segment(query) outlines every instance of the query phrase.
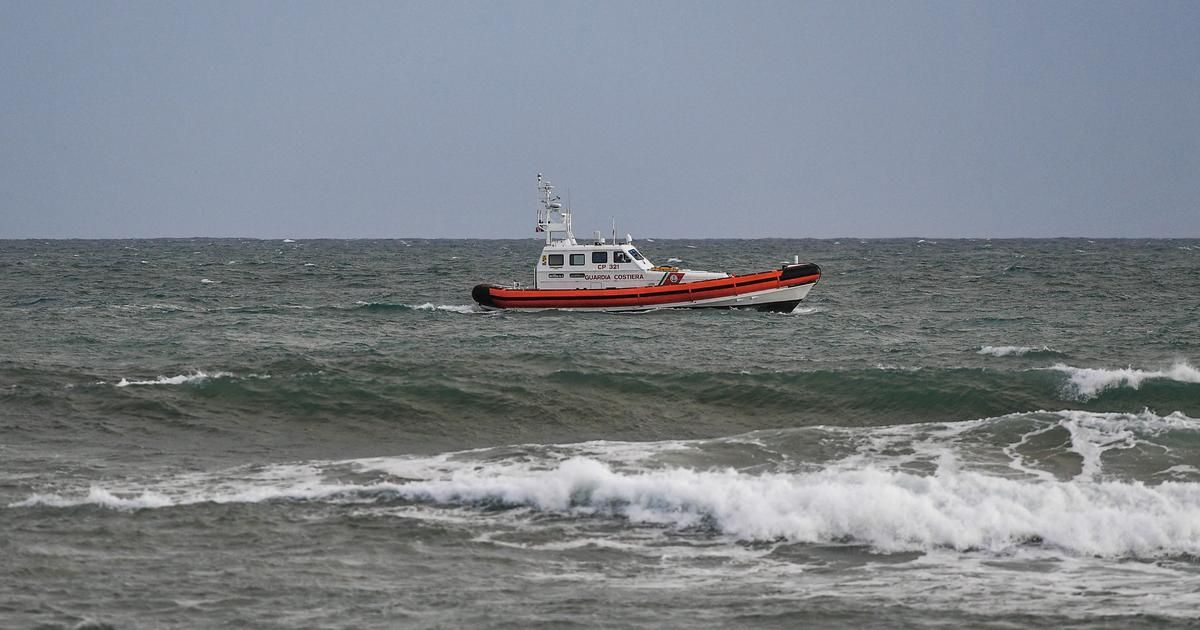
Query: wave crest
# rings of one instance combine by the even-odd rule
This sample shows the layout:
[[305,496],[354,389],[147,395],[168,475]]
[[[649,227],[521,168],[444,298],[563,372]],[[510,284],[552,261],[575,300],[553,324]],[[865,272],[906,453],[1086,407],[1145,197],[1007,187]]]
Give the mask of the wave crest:
[[[708,531],[745,541],[787,541],[803,543],[859,543],[884,552],[950,550],[1009,553],[1024,545],[1040,545],[1074,555],[1141,558],[1200,555],[1200,482],[1167,482],[1151,486],[1136,482],[1034,481],[999,477],[963,470],[952,455],[944,455],[934,474],[923,475],[871,467],[800,472],[752,473],[730,469],[700,470],[675,467],[653,470],[623,470],[591,457],[572,457],[545,469],[518,462],[453,461],[444,457],[402,459],[407,469],[430,477],[395,477],[371,483],[336,482],[322,476],[331,467],[370,469],[379,462],[347,462],[305,466],[281,466],[250,479],[239,472],[234,483],[227,476],[123,491],[92,487],[85,496],[34,495],[9,507],[65,507],[95,505],[113,509],[154,509],[199,503],[254,503],[276,500],[319,501],[360,505],[401,501],[453,507],[518,508],[583,517],[606,517],[687,531]],[[538,518],[517,513],[515,519]]]
[[1063,372],[1069,377],[1065,389],[1067,394],[1075,399],[1086,401],[1096,397],[1106,390],[1121,387],[1128,387],[1136,390],[1147,380],[1163,379],[1184,383],[1200,384],[1200,371],[1185,362],[1178,362],[1168,369],[1155,371],[1136,369],[1131,367],[1123,369],[1080,368],[1058,363],[1047,369]]
[[730,470],[703,472],[679,469],[624,475],[595,460],[579,458],[564,462],[555,470],[514,477],[463,474],[452,480],[414,483],[404,487],[403,495],[445,503],[499,503],[545,510],[616,514],[635,522],[683,527],[708,526],[739,539],[760,541],[831,542],[854,540],[884,551],[928,550],[937,547],[1004,552],[1017,545],[1038,542],[1078,554],[1139,557],[1200,553],[1200,483],[1166,483],[1155,487],[1126,483],[1032,483],[956,471],[953,461],[945,461],[935,476],[924,476],[871,469],[800,474],[749,475]]

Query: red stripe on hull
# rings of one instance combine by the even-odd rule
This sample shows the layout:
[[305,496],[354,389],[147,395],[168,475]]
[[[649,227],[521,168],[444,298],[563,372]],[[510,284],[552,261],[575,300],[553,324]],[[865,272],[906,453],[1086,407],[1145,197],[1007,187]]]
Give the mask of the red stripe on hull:
[[612,289],[558,289],[554,290],[518,289],[481,285],[472,293],[476,301],[485,306],[510,309],[518,308],[620,308],[667,305],[685,305],[696,301],[732,297],[745,294],[812,284],[820,279],[819,273],[779,280],[785,270],[773,270],[753,274],[680,284]]

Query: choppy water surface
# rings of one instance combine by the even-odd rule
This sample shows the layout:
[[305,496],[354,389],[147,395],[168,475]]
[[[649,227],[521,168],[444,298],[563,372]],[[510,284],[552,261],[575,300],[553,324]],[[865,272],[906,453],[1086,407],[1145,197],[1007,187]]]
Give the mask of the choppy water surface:
[[642,241],[639,247],[656,262],[678,257],[685,266],[748,272],[799,256],[823,265],[825,277],[795,312],[665,311],[640,314],[482,313],[469,303],[476,282],[530,280],[535,241],[194,241],[0,241],[0,627],[253,628],[830,626],[834,627],[1158,627],[1198,623],[1200,581],[1200,241],[1052,240]]

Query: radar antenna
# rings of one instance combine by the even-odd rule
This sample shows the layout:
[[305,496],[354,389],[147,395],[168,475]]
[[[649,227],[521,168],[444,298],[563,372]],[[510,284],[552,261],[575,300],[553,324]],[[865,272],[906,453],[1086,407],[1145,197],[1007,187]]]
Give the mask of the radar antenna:
[[541,207],[537,209],[537,223],[534,231],[545,234],[547,244],[565,240],[568,244],[575,244],[571,223],[571,214],[569,206],[565,207],[562,203],[561,197],[553,192],[555,187],[539,173],[537,177],[537,189]]

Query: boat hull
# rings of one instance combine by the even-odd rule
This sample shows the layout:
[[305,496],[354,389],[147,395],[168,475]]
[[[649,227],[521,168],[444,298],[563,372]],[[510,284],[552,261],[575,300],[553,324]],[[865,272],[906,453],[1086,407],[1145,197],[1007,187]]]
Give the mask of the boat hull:
[[682,284],[614,289],[525,289],[482,284],[472,290],[472,298],[484,308],[531,310],[551,309],[593,311],[637,311],[674,308],[751,308],[756,310],[790,312],[804,298],[821,277],[820,267],[811,263],[788,264],[779,269],[751,274]]

